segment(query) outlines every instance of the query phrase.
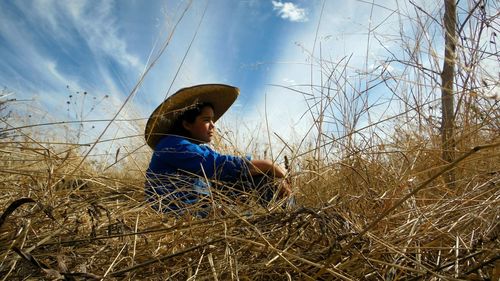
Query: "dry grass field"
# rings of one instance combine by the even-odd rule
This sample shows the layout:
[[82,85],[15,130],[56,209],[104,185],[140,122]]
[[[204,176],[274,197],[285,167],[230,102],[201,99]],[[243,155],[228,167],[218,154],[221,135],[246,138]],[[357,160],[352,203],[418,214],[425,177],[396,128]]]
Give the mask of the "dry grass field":
[[[208,218],[178,217],[155,212],[145,201],[143,192],[144,174],[151,151],[142,143],[122,157],[110,152],[111,158],[122,159],[121,164],[108,166],[91,159],[88,154],[75,145],[48,141],[38,126],[4,129],[0,149],[0,206],[2,210],[0,221],[0,275],[2,280],[250,280],[496,280],[500,277],[499,243],[500,156],[498,102],[493,102],[463,123],[457,137],[456,161],[449,163],[442,162],[437,133],[417,126],[413,117],[380,122],[398,128],[382,139],[375,129],[347,133],[333,143],[329,139],[313,142],[299,152],[298,144],[291,144],[277,157],[286,159],[297,202],[295,207],[283,211],[277,204],[266,209],[250,202],[229,202],[214,192],[214,211]],[[444,181],[443,174],[452,171],[456,176],[452,187]],[[216,145],[227,150],[230,146],[219,140]]]

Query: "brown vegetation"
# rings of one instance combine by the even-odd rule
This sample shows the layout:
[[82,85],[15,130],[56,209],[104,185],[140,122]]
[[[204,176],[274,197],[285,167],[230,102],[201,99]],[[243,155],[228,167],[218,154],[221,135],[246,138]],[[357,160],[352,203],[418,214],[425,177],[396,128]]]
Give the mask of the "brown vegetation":
[[[456,161],[448,165],[442,160],[439,139],[429,133],[417,133],[415,129],[395,130],[389,139],[369,136],[363,131],[348,134],[335,142],[345,152],[341,157],[316,159],[318,153],[315,147],[289,154],[291,178],[294,184],[298,207],[284,211],[274,206],[267,211],[255,205],[238,203],[218,204],[209,219],[198,219],[187,215],[179,218],[155,212],[143,199],[143,175],[149,153],[144,146],[129,155],[127,164],[105,168],[83,157],[75,146],[40,142],[24,130],[24,140],[4,138],[1,148],[1,205],[3,210],[0,229],[0,275],[9,280],[19,280],[27,278],[80,280],[91,279],[136,279],[161,280],[212,279],[223,280],[316,279],[371,280],[392,279],[396,280],[449,278],[491,280],[498,277],[499,242],[499,148],[497,111],[483,112],[491,117],[486,124],[462,126]],[[455,189],[449,189],[441,175],[453,168],[457,177]],[[415,128],[395,120],[394,126]],[[355,138],[369,139],[369,145]],[[323,141],[320,148],[329,146]]]

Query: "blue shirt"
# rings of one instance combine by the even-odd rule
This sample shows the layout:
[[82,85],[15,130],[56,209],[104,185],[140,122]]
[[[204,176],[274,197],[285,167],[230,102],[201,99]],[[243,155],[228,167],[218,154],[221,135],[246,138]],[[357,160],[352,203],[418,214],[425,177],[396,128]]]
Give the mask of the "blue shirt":
[[230,155],[223,155],[211,149],[210,147],[192,142],[186,138],[179,136],[165,136],[155,147],[146,175],[147,180],[145,187],[146,194],[148,201],[153,202],[153,207],[164,212],[180,210],[189,205],[199,202],[202,198],[210,195],[208,180],[217,180],[227,182],[236,182],[249,176],[249,172],[247,166],[248,159]]

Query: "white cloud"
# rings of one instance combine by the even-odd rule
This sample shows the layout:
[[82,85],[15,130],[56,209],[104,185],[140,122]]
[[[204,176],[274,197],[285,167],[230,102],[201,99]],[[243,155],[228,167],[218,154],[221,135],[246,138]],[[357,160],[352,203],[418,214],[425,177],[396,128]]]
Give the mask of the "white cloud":
[[[11,22],[6,20],[0,27],[0,34],[12,45],[12,51],[7,62],[20,66],[19,68],[15,68],[7,66],[13,72],[16,79],[20,83],[15,83],[2,79],[0,81],[20,94],[26,95],[35,89],[41,92],[40,88],[45,89],[49,89],[50,93],[46,96],[51,96],[53,90],[69,84],[81,88],[77,81],[61,72],[57,68],[57,62],[53,59],[40,52],[35,41],[30,31]],[[37,85],[32,81],[32,77],[36,77],[37,81],[43,81],[43,85]]]
[[302,8],[300,8],[294,4],[290,2],[286,2],[276,1],[272,1],[273,6],[273,10],[277,10],[279,16],[284,19],[287,19],[293,22],[304,22],[308,20],[306,10]]
[[[127,35],[120,31],[121,24],[114,12],[113,1],[102,1],[97,4],[86,1],[68,2],[60,2],[48,0],[34,2],[35,8],[31,9],[23,2],[16,2],[17,8],[23,12],[23,17],[32,22],[38,22],[36,30],[29,29],[29,25],[21,25],[11,18],[4,18],[3,23],[0,27],[0,33],[13,46],[9,60],[11,64],[19,66],[12,72],[16,72],[18,78],[24,82],[15,87],[16,92],[28,94],[33,89],[54,91],[68,85],[76,89],[84,89],[88,91],[107,91],[121,95],[126,94],[118,89],[129,88],[134,81],[125,80],[123,74],[116,75],[117,71],[123,66],[132,73],[139,73],[143,70],[144,66],[139,57],[129,52],[126,39]],[[100,70],[105,87],[103,88],[101,83],[76,77],[66,70],[64,63],[59,56],[56,57],[43,49],[44,43],[38,42],[35,34],[42,34],[47,40],[45,41],[61,49],[62,53],[73,53],[78,54],[80,50],[74,45],[75,40],[84,40],[83,48],[87,48],[94,55],[81,64],[92,64],[94,69]],[[102,71],[110,67],[106,61],[101,58],[110,58],[120,64],[112,69]],[[16,86],[9,82],[0,80],[11,87]],[[44,88],[37,85],[38,81],[43,81]],[[120,80],[112,77],[121,75]],[[31,75],[38,78],[35,80],[31,79]],[[49,96],[49,92],[40,94]]]
[[127,51],[127,44],[122,36],[119,35],[117,18],[113,15],[115,8],[112,2],[102,0],[99,4],[91,3],[65,2],[65,8],[71,16],[75,26],[79,31],[88,40],[91,50],[99,50],[105,54],[114,58],[119,62],[125,65],[134,67],[139,71],[144,68],[139,59]]
[[28,4],[18,3],[17,4],[27,18],[32,18],[37,19],[42,27],[46,26],[46,29],[42,28],[43,32],[50,34],[51,39],[66,42],[70,42],[78,36],[85,38],[86,42],[91,50],[98,56],[108,56],[113,58],[126,67],[133,67],[140,71],[144,67],[141,63],[140,59],[132,54],[127,49],[126,34],[120,33],[118,29],[121,23],[117,21],[115,3],[109,0],[101,1],[97,3],[89,1],[73,1],[65,2],[48,0],[34,2],[35,9],[28,8]]

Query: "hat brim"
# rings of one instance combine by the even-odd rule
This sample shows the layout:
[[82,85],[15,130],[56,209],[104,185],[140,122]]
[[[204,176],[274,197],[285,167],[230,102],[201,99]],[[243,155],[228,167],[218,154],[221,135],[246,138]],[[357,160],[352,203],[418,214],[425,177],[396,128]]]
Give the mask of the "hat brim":
[[181,89],[169,97],[154,110],[147,122],[145,132],[145,138],[148,145],[154,149],[157,144],[164,136],[169,134],[176,119],[179,113],[196,104],[203,103],[209,103],[213,106],[214,114],[214,122],[218,120],[228,109],[235,101],[239,94],[239,89],[232,86],[221,84],[204,84]]

